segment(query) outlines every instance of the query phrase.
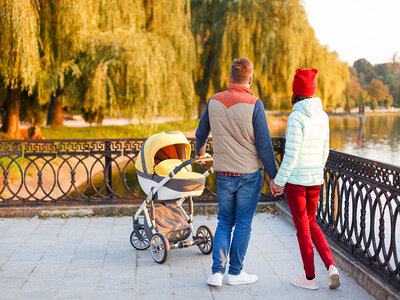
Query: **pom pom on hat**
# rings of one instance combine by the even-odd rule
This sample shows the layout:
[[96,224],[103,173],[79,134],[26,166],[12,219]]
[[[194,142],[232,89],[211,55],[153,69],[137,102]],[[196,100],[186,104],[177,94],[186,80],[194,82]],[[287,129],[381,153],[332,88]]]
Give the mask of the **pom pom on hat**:
[[298,69],[297,68],[293,83],[292,88],[293,93],[300,96],[312,96],[315,94],[316,88],[316,80],[315,78],[318,71],[317,69],[308,70]]

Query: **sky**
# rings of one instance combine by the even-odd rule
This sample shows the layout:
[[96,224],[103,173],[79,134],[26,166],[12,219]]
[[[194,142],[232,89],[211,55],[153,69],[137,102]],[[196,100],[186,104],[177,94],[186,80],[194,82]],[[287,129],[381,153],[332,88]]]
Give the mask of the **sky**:
[[347,62],[351,65],[359,58],[364,58],[373,64],[382,63],[391,61],[393,54],[397,52],[400,57],[400,0],[302,0],[304,6],[308,16],[309,23],[314,29],[317,37],[322,45],[328,45],[330,51],[336,51],[339,55],[340,59]]

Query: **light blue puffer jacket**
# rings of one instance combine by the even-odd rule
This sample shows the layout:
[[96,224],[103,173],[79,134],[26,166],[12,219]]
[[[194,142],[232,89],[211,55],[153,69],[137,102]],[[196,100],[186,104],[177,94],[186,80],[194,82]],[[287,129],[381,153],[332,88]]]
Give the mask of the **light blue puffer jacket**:
[[322,108],[322,103],[320,99],[316,97],[302,100],[296,103],[293,107],[293,111],[288,117],[286,133],[285,154],[277,175],[274,180],[275,184],[283,187],[287,182],[293,184],[307,186],[319,185],[323,183],[323,171],[329,152],[329,118]]

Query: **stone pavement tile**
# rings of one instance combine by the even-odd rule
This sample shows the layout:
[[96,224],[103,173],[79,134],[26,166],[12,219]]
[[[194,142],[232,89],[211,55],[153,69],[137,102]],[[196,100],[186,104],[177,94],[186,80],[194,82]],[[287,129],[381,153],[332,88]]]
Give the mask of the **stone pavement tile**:
[[70,255],[59,255],[59,256],[52,252],[51,249],[47,249],[47,250],[43,255],[40,261],[40,264],[43,265],[53,265],[58,264],[56,265],[68,264],[72,261],[74,253],[70,253]]
[[59,233],[59,236],[83,236],[89,224],[90,220],[91,219],[79,218],[69,218],[71,219],[67,219],[67,221],[62,228]]
[[220,300],[224,300],[245,299],[252,299],[248,286],[229,286],[225,284],[224,283],[221,287],[215,288],[211,288],[211,292],[213,296],[214,299]]
[[277,294],[289,294],[289,292],[284,283],[271,272],[267,273],[262,273],[258,271],[254,271],[256,272],[250,272],[258,275],[259,280],[254,284],[248,286],[248,288],[251,294],[255,296],[258,295],[268,294],[272,295]]
[[89,267],[83,268],[73,268],[69,267],[66,271],[65,274],[65,278],[89,278],[99,276],[101,271],[101,268],[95,268]]
[[41,223],[31,232],[30,236],[32,237],[36,237],[40,236],[41,238],[48,239],[56,237],[62,228],[63,226],[62,224],[56,225],[46,225],[45,223]]
[[104,260],[104,268],[109,267],[119,267],[123,268],[130,267],[135,267],[136,265],[136,255],[130,254],[122,256],[118,254],[118,255],[107,253]]
[[36,261],[8,261],[1,267],[0,272],[0,278],[5,277],[21,277],[28,276],[36,266],[38,262]]
[[22,276],[24,277],[0,277],[0,284],[1,288],[18,288],[22,287],[27,278],[27,276]]
[[85,241],[80,244],[77,248],[77,251],[80,252],[94,252],[98,251],[102,252],[106,250],[108,244],[108,240],[103,240],[105,241]]
[[[28,245],[44,249],[40,260],[19,261],[6,259],[0,266],[0,286],[2,278],[27,278],[21,290],[23,295],[31,287],[34,295],[45,299],[78,298],[91,299],[183,299],[189,298],[206,299],[351,299],[351,294],[357,299],[372,299],[345,274],[342,275],[342,286],[336,291],[328,291],[327,286],[328,281],[325,267],[316,253],[315,259],[317,276],[320,281],[320,290],[313,293],[291,286],[290,280],[302,274],[302,265],[294,229],[278,217],[265,214],[257,214],[254,220],[252,234],[245,262],[245,270],[249,273],[259,275],[259,281],[254,285],[238,287],[224,286],[219,289],[209,288],[205,282],[211,271],[212,257],[204,255],[195,247],[172,250],[166,263],[161,265],[154,262],[149,250],[137,251],[130,245],[129,236],[132,229],[132,217],[86,219],[82,218],[58,219],[47,222],[35,219],[11,222],[15,232],[23,232],[18,228],[21,221],[21,228],[27,231],[17,239],[0,235],[0,246],[3,241],[7,244],[8,237],[16,244],[5,249],[2,253],[11,256],[25,252]],[[215,230],[217,222],[216,217],[195,216],[195,228],[202,224],[207,224]],[[10,287],[6,290],[0,288],[0,300],[7,295],[16,300],[17,288]],[[44,235],[48,232],[44,227],[51,226],[50,236],[25,234],[34,230],[35,223],[39,232]],[[50,289],[46,295],[35,289],[37,285]],[[10,285],[18,285],[18,280],[7,279]],[[54,235],[54,228],[59,228],[58,233]],[[50,296],[55,287],[55,295]],[[60,275],[55,275],[58,270]]]
[[95,273],[90,276],[86,274],[82,274],[81,276],[65,276],[62,280],[62,285],[65,286],[81,287],[96,286],[98,282],[100,277],[100,273]]
[[[201,251],[197,249],[197,245],[196,248],[194,247],[179,249],[175,249],[171,251],[170,252],[168,260],[168,263],[175,267],[201,268],[201,263],[199,259],[198,260],[199,256],[206,256],[200,252]],[[151,255],[149,252],[149,256],[151,257]],[[207,257],[210,258],[210,256]]]
[[207,287],[206,283],[207,277],[202,268],[192,268],[188,269],[180,268],[171,269],[171,275],[173,286],[177,289],[183,288],[184,289],[194,289],[199,288],[203,286]]
[[135,285],[135,276],[134,272],[129,273],[123,272],[112,272],[114,273],[110,273],[102,274],[101,276],[98,280],[96,285],[98,289],[99,288],[106,289],[106,288],[115,289],[124,289],[133,288]]
[[69,299],[73,298],[80,299],[91,299],[94,297],[96,288],[94,287],[96,286],[77,286],[65,285],[61,285],[57,291],[55,295],[54,299]]
[[39,299],[37,300],[46,299],[52,299],[56,293],[58,286],[59,285],[54,285],[52,281],[49,282],[45,281],[27,281],[24,285],[18,292],[18,298],[21,299]]
[[0,234],[0,250],[3,249],[15,249],[17,248],[25,241],[26,237],[15,236],[11,237],[2,237]]
[[125,217],[115,218],[114,225],[121,225],[125,226],[127,225],[131,225],[130,229],[131,227],[132,229],[133,219],[131,216],[127,216],[129,217]]
[[120,300],[135,299],[138,293],[136,292],[134,288],[122,288],[124,289],[118,288],[114,289],[108,288],[97,288],[95,293],[93,299],[98,300],[111,300],[109,299],[116,300]]
[[262,255],[267,255],[265,256],[272,255],[280,255],[278,254],[282,253],[282,248],[284,247],[282,244],[268,241],[266,241],[262,243],[256,243],[254,246],[259,252]]
[[76,249],[75,253],[74,257],[75,256],[74,260],[103,260],[106,254],[106,249],[105,247],[101,248],[102,247],[97,247],[92,249],[86,250]]
[[66,224],[68,220],[67,219],[57,218],[49,218],[47,219],[43,219],[42,222],[43,225],[64,225]]
[[34,260],[35,261],[39,261],[43,255],[43,253],[45,249],[39,246],[34,248],[26,247],[24,246],[19,248],[9,257],[9,261],[30,261]]
[[14,222],[10,223],[6,231],[1,232],[1,233],[0,237],[5,238],[3,237],[8,237],[19,236],[24,237],[29,236],[34,229],[41,223],[41,220],[37,219],[33,218],[35,219],[12,219],[13,221]]
[[135,283],[138,284],[142,284],[146,286],[150,284],[156,280],[158,285],[163,286],[168,286],[172,284],[173,279],[171,278],[171,274],[169,270],[168,269],[164,270],[152,271],[142,270],[138,269],[135,278]]
[[0,269],[1,271],[1,266],[5,264],[9,259],[13,253],[15,251],[11,250],[0,250]]
[[56,246],[47,248],[43,253],[42,259],[44,258],[51,259],[55,259],[60,258],[60,260],[66,260],[70,259],[75,255],[76,249],[68,246],[62,247],[60,243],[60,246]]
[[70,268],[73,269],[90,268],[94,269],[101,268],[101,267],[103,264],[103,259],[83,259],[78,257],[78,259],[73,259],[70,264]]
[[41,264],[37,266],[29,276],[29,281],[54,280],[58,280],[61,281],[63,278],[69,265],[67,264],[61,264],[57,263],[55,264]]
[[[0,299],[4,300],[13,299],[17,299],[17,295],[19,290],[19,288],[17,288],[5,287],[1,286],[0,293]],[[0,279],[0,284],[1,282],[1,277]]]
[[197,287],[183,287],[175,288],[173,289],[173,293],[175,297],[175,299],[188,299],[193,298],[197,300],[202,299],[206,300],[207,299],[213,299],[211,288],[204,282],[197,285]]
[[293,296],[289,294],[277,295],[273,295],[266,293],[268,294],[263,295],[259,295],[253,296],[253,299],[258,300],[266,300],[264,299],[273,300],[297,300],[296,296]]
[[162,297],[172,298],[173,292],[173,282],[169,272],[162,272],[157,273],[153,273],[149,274],[150,273],[143,274],[139,272],[140,276],[137,276],[134,283],[134,287],[138,294],[138,295],[145,296],[145,300],[146,298],[151,297],[157,298]]

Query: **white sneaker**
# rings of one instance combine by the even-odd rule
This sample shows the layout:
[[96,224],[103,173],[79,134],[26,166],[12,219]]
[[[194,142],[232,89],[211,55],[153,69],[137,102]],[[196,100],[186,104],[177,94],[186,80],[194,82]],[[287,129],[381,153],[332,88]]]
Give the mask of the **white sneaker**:
[[234,275],[228,274],[227,280],[227,284],[230,285],[243,285],[252,284],[258,281],[258,277],[255,275],[248,274],[244,271],[241,271],[241,273],[237,275]]
[[215,273],[211,275],[210,275],[207,280],[207,284],[211,286],[218,287],[220,287],[222,285],[223,275],[222,273]]
[[337,269],[334,265],[330,265],[328,269],[329,285],[329,289],[335,289],[339,287],[340,285],[340,280],[339,273]]

